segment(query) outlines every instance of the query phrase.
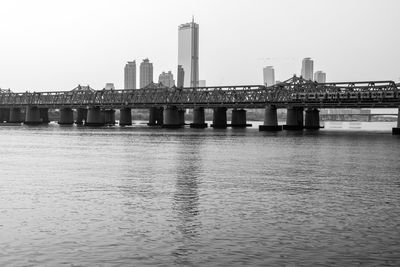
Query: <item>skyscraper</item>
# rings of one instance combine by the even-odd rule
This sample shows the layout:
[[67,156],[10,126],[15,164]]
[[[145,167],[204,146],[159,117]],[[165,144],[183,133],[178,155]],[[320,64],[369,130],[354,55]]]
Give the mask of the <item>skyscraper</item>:
[[159,79],[158,82],[163,84],[163,85],[171,88],[172,87],[175,85],[175,81],[174,80],[173,75],[170,70],[168,73],[164,72],[163,72],[159,75]]
[[143,61],[140,65],[140,88],[143,88],[153,82],[153,65],[154,64],[150,63],[149,59],[145,58]]
[[124,89],[136,89],[136,62],[134,61],[128,62],[130,61],[128,61],[124,69]]
[[263,70],[264,85],[265,83],[268,86],[274,85],[275,83],[275,74],[273,66],[266,66]]
[[302,60],[302,64],[301,75],[305,80],[312,80],[313,78],[313,61],[311,58],[307,57]]
[[199,78],[199,25],[192,20],[192,22],[180,25],[178,29],[178,64],[183,70],[184,76],[182,79],[180,76],[182,72],[178,72],[178,88],[179,86],[179,81],[183,80],[183,87],[197,87]]
[[179,88],[183,87],[184,83],[185,72],[184,71],[181,65],[178,65],[177,76],[177,87]]
[[315,81],[319,83],[325,83],[326,81],[326,73],[322,71],[317,71],[316,73],[315,71],[314,77],[314,81]]

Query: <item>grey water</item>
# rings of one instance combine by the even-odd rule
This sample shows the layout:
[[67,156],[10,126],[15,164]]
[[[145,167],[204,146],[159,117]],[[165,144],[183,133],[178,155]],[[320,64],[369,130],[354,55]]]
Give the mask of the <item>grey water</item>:
[[391,135],[390,131],[324,129],[317,131],[264,133],[255,128],[218,130],[209,129],[199,130],[189,128],[174,130],[156,129],[141,125],[124,128],[116,127],[106,128],[62,127],[53,123],[47,126],[0,126],[0,266],[282,266],[355,266],[400,265],[400,137]]

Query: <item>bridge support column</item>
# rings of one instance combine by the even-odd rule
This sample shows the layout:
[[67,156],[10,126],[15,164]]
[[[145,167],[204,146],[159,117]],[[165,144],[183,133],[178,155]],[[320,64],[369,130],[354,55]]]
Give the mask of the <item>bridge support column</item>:
[[40,111],[41,110],[37,107],[35,106],[31,106],[26,108],[26,111],[24,124],[31,125],[37,125],[41,123],[42,121]]
[[205,123],[205,111],[203,107],[197,107],[193,109],[193,123],[190,124],[190,128],[207,128],[209,124]]
[[156,126],[163,125],[163,108],[157,107],[153,107],[149,109],[149,121],[148,126]]
[[50,122],[48,114],[48,108],[39,108],[41,123],[48,123]]
[[179,128],[183,126],[182,123],[182,118],[180,114],[180,110],[175,106],[168,106],[164,109],[163,118],[164,123],[163,126],[165,128]]
[[278,126],[277,114],[277,110],[276,106],[272,105],[271,106],[267,106],[265,109],[264,124],[259,126],[259,131],[280,131],[282,130],[282,126]]
[[398,110],[397,126],[398,127],[392,128],[392,134],[395,135],[400,135],[400,107]]
[[77,108],[77,116],[75,122],[75,124],[80,125],[85,124],[83,123],[87,121],[87,119],[88,109],[84,108]]
[[183,109],[179,109],[178,111],[179,121],[180,125],[184,126],[185,124],[185,110]]
[[232,112],[231,127],[242,128],[250,126],[252,126],[251,124],[247,124],[247,122],[246,115],[247,111],[243,109],[233,109]]
[[315,108],[310,108],[306,110],[305,119],[305,124],[304,128],[307,129],[317,130],[321,128],[320,125],[319,110]]
[[121,109],[120,110],[120,116],[119,125],[122,126],[132,125],[132,118],[131,109],[129,108],[123,108]]
[[111,109],[107,110],[103,110],[102,112],[104,117],[104,123],[107,125],[115,125],[115,110]]
[[10,111],[9,120],[8,118],[7,122],[12,123],[22,123],[24,120],[22,116],[21,109],[19,108],[11,108]]
[[283,129],[286,130],[301,130],[304,128],[303,123],[304,123],[303,114],[303,108],[301,107],[291,107],[293,108],[288,108],[287,111],[286,125],[283,126]]
[[1,108],[0,111],[0,123],[7,122],[9,120],[10,114],[10,109],[8,108]]
[[213,113],[213,123],[211,126],[211,127],[216,128],[227,128],[227,117],[226,113],[227,109],[226,107],[217,107],[219,108],[214,108]]
[[101,110],[100,107],[91,107],[88,109],[87,116],[87,120],[85,121],[85,125],[88,126],[104,126],[105,124],[104,115]]
[[60,117],[58,123],[58,124],[63,125],[72,125],[74,123],[73,114],[73,110],[70,108],[61,108],[60,111]]

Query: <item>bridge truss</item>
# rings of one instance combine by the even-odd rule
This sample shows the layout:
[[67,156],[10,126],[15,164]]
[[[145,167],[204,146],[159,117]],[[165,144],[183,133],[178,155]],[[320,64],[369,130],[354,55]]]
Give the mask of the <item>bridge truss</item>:
[[274,105],[280,108],[291,106],[325,108],[376,107],[400,107],[400,85],[390,81],[347,82],[329,83],[318,83],[305,80],[300,77],[294,76],[288,80],[272,86],[255,85],[235,86],[202,87],[192,88],[168,88],[156,83],[143,89],[123,90],[94,90],[88,86],[79,86],[71,91],[37,92],[14,93],[10,91],[0,91],[0,107],[16,107],[33,106],[53,108],[69,107],[74,108],[92,106],[98,106],[104,108],[121,108],[125,107],[136,108],[147,108],[171,105],[183,108],[203,107],[210,108],[216,107],[239,108],[262,108],[268,105]]

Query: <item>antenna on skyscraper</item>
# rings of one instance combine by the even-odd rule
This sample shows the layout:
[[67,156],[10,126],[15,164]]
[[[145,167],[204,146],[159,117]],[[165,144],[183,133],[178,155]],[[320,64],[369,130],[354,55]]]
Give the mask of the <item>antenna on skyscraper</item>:
[[192,23],[194,23],[194,15],[192,15]]

